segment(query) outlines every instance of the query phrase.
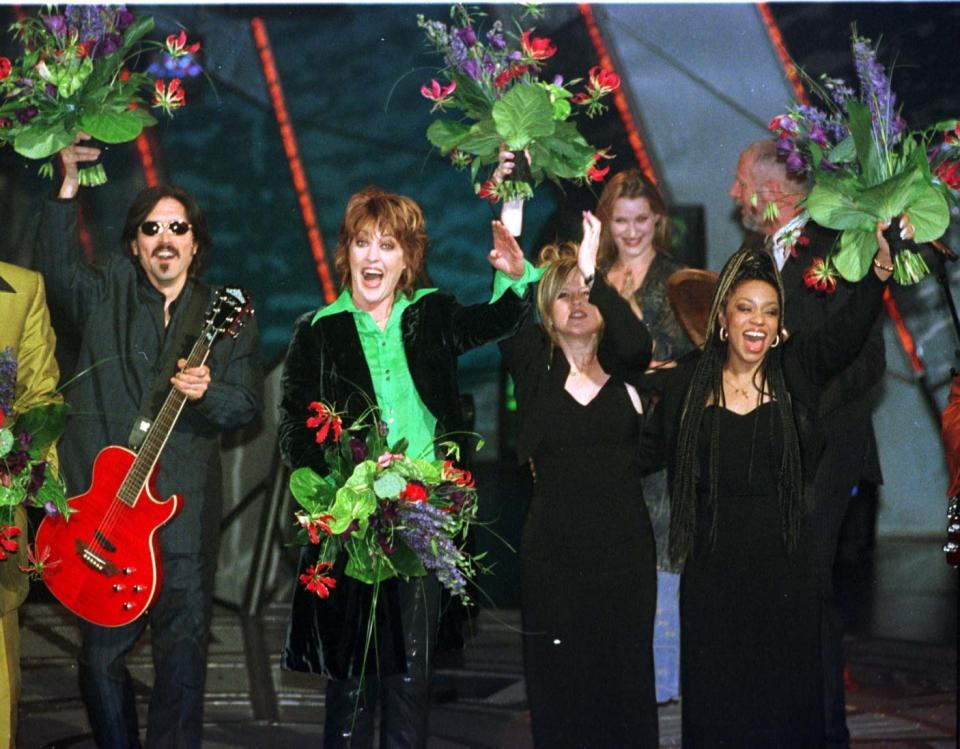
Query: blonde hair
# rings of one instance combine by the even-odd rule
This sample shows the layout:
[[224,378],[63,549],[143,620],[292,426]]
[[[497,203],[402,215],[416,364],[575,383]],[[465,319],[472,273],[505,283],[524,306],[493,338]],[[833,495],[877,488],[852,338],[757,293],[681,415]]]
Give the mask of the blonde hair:
[[537,267],[547,267],[538,284],[536,302],[541,324],[555,346],[559,343],[556,333],[552,316],[552,307],[571,273],[579,272],[577,259],[578,255],[578,246],[572,242],[566,242],[559,244],[548,244],[541,249],[538,256]]
[[633,169],[617,173],[608,181],[598,201],[596,214],[602,224],[602,228],[598,256],[598,267],[608,267],[618,260],[618,251],[610,231],[613,211],[616,201],[620,199],[630,200],[643,198],[648,201],[651,211],[659,216],[654,233],[653,248],[656,252],[670,253],[671,245],[671,230],[667,206],[658,188],[640,170]]
[[372,228],[395,238],[403,250],[405,267],[397,284],[396,293],[409,296],[416,288],[427,283],[424,265],[427,247],[426,221],[419,205],[410,198],[388,192],[376,186],[369,186],[353,195],[348,202],[340,229],[334,259],[335,267],[340,279],[340,290],[352,287],[349,254],[350,246],[361,231]]

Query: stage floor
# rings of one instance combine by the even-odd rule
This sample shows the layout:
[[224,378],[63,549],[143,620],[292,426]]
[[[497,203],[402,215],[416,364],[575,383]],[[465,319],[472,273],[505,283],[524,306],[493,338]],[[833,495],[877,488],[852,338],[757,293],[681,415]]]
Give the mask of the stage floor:
[[[849,725],[855,747],[923,747],[946,749],[957,746],[957,571],[946,566],[936,541],[882,541],[868,563],[845,567],[839,580],[848,628],[847,651],[851,683],[848,692]],[[266,747],[276,749],[321,745],[323,710],[323,679],[279,671],[278,656],[286,624],[287,607],[279,603],[267,606],[261,616],[245,621],[225,609],[217,609],[213,625],[206,699],[205,748],[214,749],[233,747]],[[460,747],[525,749],[532,746],[522,673],[518,610],[481,610],[464,651],[442,654],[436,674],[431,724],[430,749],[452,749]],[[73,617],[56,604],[31,600],[21,609],[23,689],[18,746],[27,749],[93,748],[77,686],[77,631]],[[129,658],[143,723],[151,686],[150,642],[146,636]],[[660,708],[661,746],[680,746],[680,713],[678,703]]]

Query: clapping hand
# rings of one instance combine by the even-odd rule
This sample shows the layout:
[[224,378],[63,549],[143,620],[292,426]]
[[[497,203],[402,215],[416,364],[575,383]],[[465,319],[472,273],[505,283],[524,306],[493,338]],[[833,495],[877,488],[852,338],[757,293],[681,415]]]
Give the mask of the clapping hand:
[[522,278],[524,271],[524,255],[522,250],[514,237],[502,222],[494,220],[492,224],[492,230],[494,247],[487,256],[491,266],[516,280]]
[[596,271],[596,264],[602,225],[599,219],[589,211],[584,211],[582,220],[583,232],[583,238],[578,249],[578,267],[585,279],[592,279]]
[[95,161],[100,155],[100,149],[82,145],[84,141],[90,140],[92,136],[80,130],[75,137],[72,144],[66,147],[59,152],[64,169],[64,177],[58,194],[59,198],[72,198],[77,194],[79,187],[79,164]]

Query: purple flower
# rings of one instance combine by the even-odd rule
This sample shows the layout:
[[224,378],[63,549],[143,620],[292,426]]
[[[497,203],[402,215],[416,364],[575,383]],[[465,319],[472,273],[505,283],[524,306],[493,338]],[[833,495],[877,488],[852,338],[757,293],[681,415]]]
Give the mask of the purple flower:
[[481,76],[481,69],[480,64],[475,58],[468,58],[461,66],[461,70],[469,77],[473,80],[480,80]]
[[808,138],[822,147],[827,147],[827,141],[826,134],[823,128],[818,125],[814,125],[809,129]]
[[356,437],[351,436],[348,443],[354,463],[358,464],[362,462],[366,459],[368,451],[364,441]]
[[23,450],[11,450],[5,458],[6,470],[12,475],[16,475],[20,473],[28,463],[29,459],[28,453]]
[[123,45],[123,39],[119,34],[111,33],[104,36],[103,40],[96,44],[94,48],[90,53],[91,59],[101,56],[107,56],[117,51]]
[[132,24],[134,20],[134,15],[126,9],[126,6],[118,6],[114,21],[114,26],[117,31],[122,32]]
[[27,496],[32,498],[36,497],[37,493],[43,485],[44,481],[46,466],[46,461],[37,461],[32,467],[29,482],[27,486]]
[[44,503],[44,510],[47,516],[53,518],[59,517],[60,513],[54,502],[48,501]]
[[43,22],[49,31],[58,39],[65,39],[67,31],[67,23],[66,18],[62,15],[51,15],[47,16],[42,16]]
[[58,91],[56,87],[52,84],[49,83],[45,85],[45,93],[52,98],[56,98]]
[[501,21],[497,20],[486,34],[486,38],[490,47],[496,50],[502,50],[506,48],[506,40],[502,33],[503,26]]
[[507,60],[511,62],[515,62],[520,60],[524,57],[520,50],[514,50],[509,52],[507,56]]
[[19,123],[26,126],[38,113],[37,107],[32,105],[22,109],[16,110],[16,116]]
[[777,141],[777,155],[781,158],[786,159],[796,151],[796,143],[790,138],[779,138]]
[[473,47],[477,42],[477,37],[473,28],[468,26],[463,28],[455,29],[454,33],[462,42],[467,48]]
[[455,521],[440,509],[425,502],[402,503],[401,512],[404,526],[397,531],[402,539],[416,554],[426,569],[434,571],[439,581],[454,594],[462,593],[466,586],[466,580],[460,567],[466,561],[463,554],[453,541],[450,534],[455,530]]
[[798,151],[794,151],[786,158],[786,167],[788,171],[796,173],[803,173],[806,169],[806,165],[802,154]]
[[553,85],[558,86],[562,86],[564,82],[564,77],[558,73],[552,80]]

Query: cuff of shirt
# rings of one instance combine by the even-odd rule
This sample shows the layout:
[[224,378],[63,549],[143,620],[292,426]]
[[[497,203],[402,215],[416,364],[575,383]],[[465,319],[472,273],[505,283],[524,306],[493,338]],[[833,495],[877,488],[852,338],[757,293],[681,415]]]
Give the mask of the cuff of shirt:
[[523,297],[529,284],[537,282],[545,272],[545,268],[535,268],[529,261],[524,260],[524,274],[517,280],[498,270],[495,274],[492,295],[489,303],[492,304],[498,301],[508,290],[512,291],[519,297]]

